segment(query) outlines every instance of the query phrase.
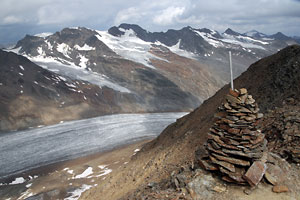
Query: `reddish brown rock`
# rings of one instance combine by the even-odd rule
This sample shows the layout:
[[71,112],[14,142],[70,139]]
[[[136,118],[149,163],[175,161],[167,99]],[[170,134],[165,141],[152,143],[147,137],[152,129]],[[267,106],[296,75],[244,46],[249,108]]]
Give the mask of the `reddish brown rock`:
[[227,130],[229,132],[227,133],[235,134],[239,134],[240,133],[240,129],[232,128],[231,128]]
[[235,183],[235,180],[234,180],[227,175],[223,176],[222,175],[222,180],[223,180],[230,183]]
[[218,165],[223,167],[232,172],[235,172],[235,167],[234,165],[227,162],[217,160],[215,157],[211,156],[208,158],[210,158],[212,162]]
[[212,152],[225,156],[229,156],[221,150],[214,149],[210,143],[208,143],[207,146],[207,150]]
[[199,160],[199,163],[200,167],[201,167],[207,170],[212,171],[218,170],[218,167],[214,164],[207,160]]
[[253,141],[250,142],[254,145],[260,143],[264,140],[265,136],[264,134],[258,134],[258,137]]
[[241,102],[239,99],[231,95],[226,95],[226,99],[231,103],[233,103],[240,104]]
[[227,116],[227,113],[225,112],[219,112],[215,114],[214,117],[217,118],[222,118]]
[[246,116],[248,114],[244,113],[237,113],[239,112],[233,114],[236,116]]
[[263,162],[259,161],[255,161],[250,167],[247,171],[244,176],[244,178],[251,186],[255,186],[260,182],[266,171],[266,164]]
[[267,163],[267,168],[266,172],[264,176],[267,180],[269,182],[273,185],[276,185],[281,183],[284,182],[286,175],[282,170],[280,167],[270,163]]
[[230,119],[222,118],[221,121],[227,124],[234,124],[234,121],[228,120]]
[[245,173],[245,169],[243,168],[235,168],[235,172],[231,172],[221,167],[220,166],[220,171],[225,174],[227,174],[229,178],[233,180],[237,183],[242,184],[242,183],[246,183],[246,181],[243,177],[244,173]]
[[250,162],[248,161],[238,159],[230,157],[223,156],[219,155],[213,153],[212,155],[219,160],[225,161],[230,163],[233,164],[243,166],[250,166]]
[[220,128],[226,131],[230,129],[230,126],[223,124],[222,125],[221,123]]
[[232,96],[236,97],[240,97],[238,96],[240,95],[238,91],[235,91],[231,89],[230,88],[229,92]]
[[283,185],[275,185],[274,187],[273,185],[272,191],[276,193],[288,192],[289,190],[287,186]]

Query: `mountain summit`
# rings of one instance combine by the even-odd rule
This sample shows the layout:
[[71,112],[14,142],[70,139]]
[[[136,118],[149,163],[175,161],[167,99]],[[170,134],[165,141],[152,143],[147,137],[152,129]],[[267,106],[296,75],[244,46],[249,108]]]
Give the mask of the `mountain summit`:
[[242,35],[240,33],[236,32],[229,28],[227,29],[225,30],[227,31],[223,32],[229,35],[237,36]]

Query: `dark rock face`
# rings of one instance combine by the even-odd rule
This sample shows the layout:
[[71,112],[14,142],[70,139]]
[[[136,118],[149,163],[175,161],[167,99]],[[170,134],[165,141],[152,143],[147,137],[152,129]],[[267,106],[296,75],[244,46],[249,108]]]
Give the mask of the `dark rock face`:
[[[1,51],[0,56],[0,131],[5,131],[17,129],[22,129],[43,124],[50,124],[57,123],[61,121],[79,119],[107,114],[127,112],[150,112],[181,111],[188,110],[200,104],[199,100],[191,94],[183,91],[176,85],[165,77],[153,70],[146,68],[134,68],[135,64],[131,62],[123,65],[116,65],[120,68],[130,65],[132,69],[126,72],[130,75],[129,79],[121,82],[132,85],[128,88],[136,93],[123,93],[112,89],[105,86],[101,88],[97,86],[81,80],[74,80],[67,77],[60,76],[54,73],[44,69],[33,63],[26,58],[12,53]],[[119,81],[122,77],[117,74],[125,72],[120,69],[113,78]],[[117,68],[110,68],[108,63],[106,69],[115,70]]]
[[240,33],[236,32],[229,28],[223,33],[229,34],[227,35],[232,35],[237,36],[242,35]]
[[[42,68],[31,62],[25,57],[3,51],[0,51],[0,128],[0,132],[17,129],[22,129],[43,124],[49,124],[58,123],[59,121],[84,118],[99,115],[99,113],[106,114],[122,110],[114,100],[109,101],[111,96],[115,96],[114,92],[108,88],[102,88],[80,80],[73,80],[67,77],[63,77]],[[110,107],[108,107],[107,102],[110,102]]]
[[[292,97],[297,101],[300,97],[300,45],[294,45],[288,47],[269,57],[267,57],[251,65],[248,70],[235,80],[235,85],[238,87],[247,87],[248,91],[251,92],[259,105],[262,112],[266,112],[267,110],[275,107],[276,106],[280,106],[285,99]],[[251,79],[255,76],[255,80]]]
[[26,35],[22,40],[18,41],[17,45],[16,43],[16,48],[22,47],[21,52],[26,54],[35,56],[39,54],[38,53],[36,47],[41,45],[45,42],[44,41],[42,38],[34,36]]
[[270,36],[270,38],[273,38],[279,40],[286,41],[291,40],[291,38],[287,36],[280,32],[279,32],[275,34]]

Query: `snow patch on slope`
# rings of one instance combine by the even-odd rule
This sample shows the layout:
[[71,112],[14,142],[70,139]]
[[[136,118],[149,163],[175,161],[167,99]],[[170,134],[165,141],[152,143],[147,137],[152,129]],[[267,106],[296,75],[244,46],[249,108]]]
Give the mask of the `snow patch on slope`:
[[47,40],[45,41],[48,46],[48,49],[51,50],[53,49],[53,45]]
[[77,175],[73,178],[77,179],[81,178],[85,178],[90,175],[93,174],[93,168],[92,167],[88,167],[83,173],[82,171],[82,174]]
[[18,54],[20,54],[20,51],[22,47],[18,47],[18,48],[7,49],[3,49],[4,51],[11,52]]
[[13,181],[10,183],[8,184],[11,185],[21,184],[25,182],[25,179],[23,177],[19,177],[17,178]]
[[169,47],[159,42],[157,42],[154,44],[161,45],[162,45],[166,47],[172,51],[172,52],[181,56],[186,57],[192,59],[196,59],[197,56],[194,53],[190,52],[189,52],[185,50],[180,49],[180,47],[181,39],[179,39],[177,43],[174,45]]
[[131,30],[124,30],[125,34],[119,37],[118,37],[111,35],[106,31],[98,31],[96,32],[100,35],[96,35],[97,38],[104,43],[111,49],[119,55],[129,60],[140,63],[150,68],[155,68],[151,63],[150,59],[153,59],[162,60],[162,59],[150,53],[149,51],[152,46],[150,45],[154,44],[150,42],[146,42],[137,37],[134,31],[130,29]]
[[99,86],[100,87],[106,86],[116,91],[122,92],[125,93],[131,93],[131,91],[126,88],[115,83],[108,77],[102,74],[86,70],[84,70],[81,68],[73,64],[74,65],[69,65],[63,64],[58,61],[52,59],[48,57],[46,58],[40,58],[40,57],[31,58],[29,57],[31,60],[40,66],[48,70],[53,71],[58,74],[61,75],[60,77],[64,82],[66,79],[62,77],[62,76],[69,77],[73,79],[76,79],[86,81]]
[[86,44],[85,43],[82,47],[78,45],[75,45],[74,48],[81,51],[88,51],[95,50],[95,47],[92,47]]
[[43,33],[39,33],[34,35],[34,36],[39,37],[45,38],[53,34],[54,33],[49,32],[45,32]]
[[80,61],[79,66],[80,66],[85,69],[87,68],[87,62],[90,60],[88,59],[84,56],[83,55],[79,55],[80,59]]
[[[198,31],[193,29],[193,32],[197,33],[200,36],[207,42],[211,45],[215,47],[216,48],[225,46],[223,44],[223,43],[218,40],[211,35],[211,34]],[[217,33],[214,31],[212,31],[212,33]]]
[[[262,49],[264,50],[265,48],[259,45],[255,44],[254,44],[248,41],[250,40],[249,37],[239,36],[235,37],[231,35],[224,33],[224,39],[222,39],[220,40],[227,43],[236,44],[234,45],[239,45],[245,48],[251,48]],[[237,38],[241,39],[242,40],[237,40]],[[254,39],[251,38],[253,42]],[[259,40],[254,40],[257,41]],[[261,40],[260,42],[262,42]]]
[[78,188],[72,192],[71,191],[71,196],[70,196],[64,199],[67,200],[75,200],[79,199],[82,193],[90,189],[91,188],[93,187],[89,185],[85,185],[85,184],[83,185],[79,188]]
[[270,44],[268,42],[257,40],[250,37],[243,36],[239,35],[240,36],[235,36],[241,40],[242,40],[249,42],[253,42],[260,43],[264,45]]
[[69,55],[68,54],[70,53],[71,49],[72,48],[68,47],[70,46],[64,43],[60,43],[62,44],[58,44],[57,47],[57,51],[61,53],[66,57],[70,59],[71,59]]

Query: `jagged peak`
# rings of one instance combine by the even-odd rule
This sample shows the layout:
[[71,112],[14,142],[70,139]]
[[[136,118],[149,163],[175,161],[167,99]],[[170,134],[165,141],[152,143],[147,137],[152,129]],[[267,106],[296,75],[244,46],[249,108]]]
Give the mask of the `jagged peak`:
[[229,35],[232,35],[237,36],[241,35],[241,34],[235,31],[230,28],[227,28],[225,32],[223,32]]
[[277,32],[277,33],[270,36],[272,38],[274,38],[280,40],[291,40],[293,39],[285,35],[281,32]]
[[119,30],[121,28],[127,30],[131,29],[135,32],[137,33],[140,32],[149,32],[147,31],[138,25],[134,24],[131,24],[123,23],[118,26]]
[[250,30],[252,31],[248,31],[243,34],[244,35],[251,37],[258,38],[264,37],[267,36],[267,35],[263,33],[256,30]]

